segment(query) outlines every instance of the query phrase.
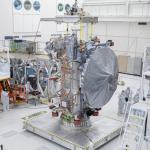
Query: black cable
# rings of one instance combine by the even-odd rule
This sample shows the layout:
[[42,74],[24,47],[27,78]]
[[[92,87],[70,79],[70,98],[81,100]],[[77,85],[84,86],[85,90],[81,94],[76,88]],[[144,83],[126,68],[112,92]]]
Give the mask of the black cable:
[[144,137],[146,137],[147,133],[147,126],[148,118],[148,114],[147,114],[145,122],[145,128],[144,133]]
[[0,146],[1,150],[3,150],[3,145],[1,144]]

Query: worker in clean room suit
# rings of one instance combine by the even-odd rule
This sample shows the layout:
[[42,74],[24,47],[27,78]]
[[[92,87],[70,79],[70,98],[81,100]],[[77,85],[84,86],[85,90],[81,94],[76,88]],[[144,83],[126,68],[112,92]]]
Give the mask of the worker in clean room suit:
[[133,104],[138,103],[140,99],[140,89],[137,89],[137,90],[133,98]]
[[5,112],[9,110],[9,98],[7,90],[4,88],[2,91],[1,96],[1,100],[3,107],[3,112]]
[[117,97],[119,98],[118,105],[118,115],[123,115],[124,114],[126,102],[125,101],[126,94],[124,90],[123,90],[119,96]]
[[121,115],[125,114],[125,111],[127,111],[127,115],[128,114],[131,104],[130,106],[128,102],[130,101],[131,103],[132,97],[132,92],[130,88],[128,86],[127,89],[122,91],[120,95],[119,94],[118,108],[118,114]]

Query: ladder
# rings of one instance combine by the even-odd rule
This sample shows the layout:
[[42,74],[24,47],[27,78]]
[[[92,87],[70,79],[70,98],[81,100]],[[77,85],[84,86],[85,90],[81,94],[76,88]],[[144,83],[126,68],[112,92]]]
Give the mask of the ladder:
[[142,140],[144,135],[145,124],[148,112],[147,107],[147,105],[143,102],[139,102],[139,103],[132,105],[129,112],[129,117],[128,115],[127,121],[125,125],[125,128],[121,145],[121,150],[140,150],[141,144],[142,144]]

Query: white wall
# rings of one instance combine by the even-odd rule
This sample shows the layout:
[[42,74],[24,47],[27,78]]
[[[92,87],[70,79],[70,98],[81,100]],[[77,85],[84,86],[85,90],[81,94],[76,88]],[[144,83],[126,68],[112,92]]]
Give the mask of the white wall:
[[1,41],[4,35],[8,35],[12,34],[13,26],[12,21],[13,23],[12,9],[12,5],[10,0],[1,0],[0,3],[0,19],[1,17],[0,26],[0,39]]
[[[100,38],[102,42],[104,42],[109,39],[114,41],[115,45],[113,48],[116,52],[118,54],[128,55],[135,56],[142,56],[145,47],[150,46],[150,5],[149,1],[143,0],[139,1],[133,0],[128,1],[122,0],[96,0],[85,0],[84,7],[85,11],[89,12],[93,15],[95,15],[99,17],[99,23],[95,25],[94,26],[94,35],[98,35]],[[143,21],[148,23],[144,26],[138,25],[138,22],[142,22]]]
[[115,44],[116,45],[112,48],[117,52],[117,54],[129,55],[134,56],[142,56],[143,50],[146,48],[144,47],[150,46],[150,22],[148,25],[144,26],[140,26],[136,23],[122,22],[100,22],[94,26],[94,35],[98,35],[100,37],[101,41],[101,42],[105,42],[107,40],[113,40]]
[[[41,18],[54,18],[56,15],[56,0],[42,0],[41,14]],[[42,42],[45,42],[49,40],[50,38],[50,36],[51,34],[56,32],[56,23],[54,22],[48,21],[50,22],[43,22],[43,20],[40,24],[42,39],[41,37]]]
[[[30,11],[26,11],[22,5],[22,9],[19,11],[15,10],[13,5],[14,1],[15,0],[0,0],[0,15],[1,19],[0,28],[0,40],[2,40],[4,36],[9,35],[13,35],[11,36],[18,35],[22,37],[22,35],[35,35],[36,30],[37,31],[40,18],[54,18],[57,14],[57,1],[60,2],[65,3],[69,3],[72,5],[73,2],[74,4],[74,0],[39,0],[41,3],[41,10],[39,13],[35,13],[34,9],[33,11],[33,6],[32,9]],[[40,23],[39,35],[40,33],[40,29],[42,29],[42,36],[42,41],[46,41],[49,40],[51,34],[56,33],[58,28],[56,23],[54,22],[41,22],[43,23]],[[32,40],[36,39],[33,37],[27,37],[23,39]],[[80,0],[79,2],[79,6],[81,6],[83,0]],[[21,0],[23,5],[25,0]],[[29,0],[33,3],[34,0]],[[41,40],[41,39],[37,38],[40,40]],[[1,46],[1,42],[0,44]]]
[[[24,36],[31,36],[35,35],[36,32],[38,28],[38,24],[40,20],[40,12],[34,10],[32,5],[32,9],[28,11],[25,10],[23,5],[25,0],[21,0],[22,2],[22,9],[20,10],[19,11],[14,8],[14,0],[1,0],[0,3],[0,16],[1,20],[0,27],[0,40],[3,40],[4,38],[4,36],[15,36],[17,35],[21,37]],[[23,39],[32,40],[36,39],[33,37],[27,37]],[[34,0],[30,0],[33,6],[33,4]],[[38,33],[40,34],[40,30]],[[39,0],[40,2],[42,1],[40,0]],[[1,46],[1,41],[0,44]]]

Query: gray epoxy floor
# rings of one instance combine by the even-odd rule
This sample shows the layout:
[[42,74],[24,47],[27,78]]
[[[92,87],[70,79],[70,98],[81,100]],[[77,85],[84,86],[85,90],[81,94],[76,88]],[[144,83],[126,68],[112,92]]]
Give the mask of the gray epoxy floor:
[[[45,110],[49,111],[46,105],[39,105],[37,106],[28,105],[24,106],[21,106],[11,109],[7,112],[0,112],[0,144],[3,144],[4,148],[3,150],[64,150],[66,149],[56,144],[46,140],[36,135],[26,131],[21,127],[23,127],[22,120],[23,122],[22,117],[24,117],[39,111]],[[119,86],[111,100],[103,109],[101,113],[102,114],[106,116],[108,116],[115,119],[122,119],[117,116],[117,110],[118,104],[117,106],[118,100],[118,94],[121,90],[127,88],[125,87],[130,86],[134,91],[135,92],[140,86],[140,77],[136,77],[132,76],[124,75],[121,74],[119,79],[125,81],[125,86]],[[103,150],[117,150],[118,148],[119,142],[118,137],[107,144],[100,148],[98,149]],[[142,150],[150,150],[150,143],[147,143],[143,142]],[[147,89],[147,88],[148,87],[144,88]]]

